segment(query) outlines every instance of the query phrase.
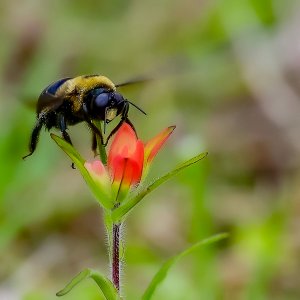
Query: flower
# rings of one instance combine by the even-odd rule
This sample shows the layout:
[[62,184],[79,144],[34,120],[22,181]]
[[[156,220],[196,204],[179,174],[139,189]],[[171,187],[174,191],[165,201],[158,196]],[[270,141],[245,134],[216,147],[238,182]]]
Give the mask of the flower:
[[105,189],[107,193],[111,193],[113,199],[118,203],[125,199],[129,191],[133,187],[137,187],[141,181],[146,175],[153,160],[156,155],[171,134],[175,128],[175,126],[171,126],[165,129],[145,144],[141,140],[137,138],[136,134],[130,125],[124,122],[115,135],[108,152],[108,159],[107,166],[104,166],[100,160],[96,160],[92,162],[85,162],[84,166],[96,184],[103,189]]

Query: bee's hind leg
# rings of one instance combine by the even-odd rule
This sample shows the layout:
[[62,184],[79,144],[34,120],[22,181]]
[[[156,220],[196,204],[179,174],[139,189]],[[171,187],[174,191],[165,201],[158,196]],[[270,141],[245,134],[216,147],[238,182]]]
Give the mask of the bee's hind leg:
[[29,146],[29,154],[28,154],[21,158],[24,159],[32,155],[34,152],[36,148],[38,142],[40,131],[42,127],[44,124],[44,116],[42,116],[37,119],[35,126],[32,131]]

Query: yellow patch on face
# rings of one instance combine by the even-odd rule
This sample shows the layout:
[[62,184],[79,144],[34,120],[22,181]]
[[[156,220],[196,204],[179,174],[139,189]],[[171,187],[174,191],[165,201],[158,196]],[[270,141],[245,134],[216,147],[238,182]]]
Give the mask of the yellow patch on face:
[[115,108],[110,108],[112,109],[107,109],[106,112],[106,120],[108,121],[112,121],[117,115],[117,109]]

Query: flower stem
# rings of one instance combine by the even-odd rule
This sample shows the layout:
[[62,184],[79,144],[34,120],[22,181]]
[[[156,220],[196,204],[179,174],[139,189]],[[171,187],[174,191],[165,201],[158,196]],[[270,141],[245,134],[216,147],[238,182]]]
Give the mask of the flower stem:
[[113,230],[112,253],[112,279],[113,283],[118,291],[120,291],[120,228],[121,224],[114,224],[113,226]]
[[102,137],[101,139],[98,135],[96,136],[97,142],[99,153],[100,159],[105,166],[107,163],[107,155],[105,147],[103,143],[104,143],[103,131],[102,130],[101,121],[95,121],[95,124],[101,133]]

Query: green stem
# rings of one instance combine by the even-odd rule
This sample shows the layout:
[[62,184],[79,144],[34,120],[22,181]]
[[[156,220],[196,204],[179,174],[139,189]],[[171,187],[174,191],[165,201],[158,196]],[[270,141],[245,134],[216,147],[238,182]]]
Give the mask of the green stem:
[[95,124],[98,128],[102,135],[102,136],[103,141],[98,135],[96,136],[98,148],[99,150],[100,159],[105,166],[107,163],[107,156],[105,147],[103,143],[104,141],[103,133],[101,123],[101,121],[95,121]]
[[[120,245],[121,227],[121,223],[117,223],[111,222],[111,216],[106,213],[105,216],[105,222],[108,236],[109,244],[109,254],[111,266],[112,274],[112,281],[115,287],[120,295],[120,264],[121,266],[120,257]],[[100,121],[95,121],[95,124],[98,128],[102,135],[102,138],[97,135],[96,137],[99,151],[100,159],[105,166],[107,163],[107,156],[105,147],[103,143],[104,142],[103,137],[102,125]],[[119,202],[115,206],[115,208],[119,206]]]

